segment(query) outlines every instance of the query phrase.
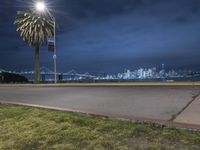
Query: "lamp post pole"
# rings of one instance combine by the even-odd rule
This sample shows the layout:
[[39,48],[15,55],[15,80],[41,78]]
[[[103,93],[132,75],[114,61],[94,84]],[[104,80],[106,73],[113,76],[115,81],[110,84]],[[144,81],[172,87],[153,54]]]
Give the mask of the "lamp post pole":
[[53,19],[54,25],[54,52],[53,56],[54,64],[54,83],[57,83],[57,61],[56,48],[56,22],[55,17],[51,18]]

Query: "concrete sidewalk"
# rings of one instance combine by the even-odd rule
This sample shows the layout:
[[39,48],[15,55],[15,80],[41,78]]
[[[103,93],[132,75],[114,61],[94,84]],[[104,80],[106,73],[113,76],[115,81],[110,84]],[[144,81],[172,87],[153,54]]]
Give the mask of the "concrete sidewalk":
[[198,96],[183,112],[179,115],[178,115],[174,121],[182,123],[185,123],[196,124],[200,125],[200,96]]

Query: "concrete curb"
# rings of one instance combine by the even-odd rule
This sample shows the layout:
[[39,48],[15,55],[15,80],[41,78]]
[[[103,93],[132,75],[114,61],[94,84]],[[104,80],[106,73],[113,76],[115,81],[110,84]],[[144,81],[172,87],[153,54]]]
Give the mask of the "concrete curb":
[[46,84],[0,84],[0,87],[149,87],[156,86],[160,87],[171,86],[193,86],[191,87],[198,86],[196,87],[200,86],[200,82],[131,82],[127,83],[70,83]]
[[157,119],[141,117],[132,116],[122,115],[116,115],[107,113],[103,113],[91,111],[87,111],[74,109],[70,109],[57,107],[44,106],[40,105],[29,104],[12,102],[8,102],[0,101],[1,104],[8,104],[22,106],[26,106],[31,107],[48,109],[53,110],[69,112],[83,114],[83,115],[92,116],[100,118],[104,118],[116,120],[131,121],[129,122],[144,124],[149,124],[157,127],[166,128],[171,128],[188,130],[195,131],[200,131],[200,125],[191,124],[183,123],[176,122],[172,121]]

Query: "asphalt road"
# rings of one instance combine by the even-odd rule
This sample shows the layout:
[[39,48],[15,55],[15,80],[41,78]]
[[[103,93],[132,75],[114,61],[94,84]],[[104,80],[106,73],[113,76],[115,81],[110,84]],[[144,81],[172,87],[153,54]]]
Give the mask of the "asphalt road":
[[90,113],[94,112],[97,113],[106,113],[118,115],[124,115],[142,117],[146,117],[156,119],[170,120],[173,115],[175,115],[178,113],[192,100],[194,96],[198,95],[200,91],[200,87],[176,87],[170,86],[168,87],[0,87],[0,101],[31,104],[70,109],[76,109],[82,111],[87,111]]

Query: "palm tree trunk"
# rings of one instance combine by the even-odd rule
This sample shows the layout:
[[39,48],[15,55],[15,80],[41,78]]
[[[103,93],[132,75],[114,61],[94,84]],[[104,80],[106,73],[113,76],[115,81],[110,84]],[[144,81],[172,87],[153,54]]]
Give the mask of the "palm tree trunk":
[[35,62],[35,82],[38,83],[40,82],[40,66],[39,53],[39,46],[36,46],[35,49],[34,64]]

